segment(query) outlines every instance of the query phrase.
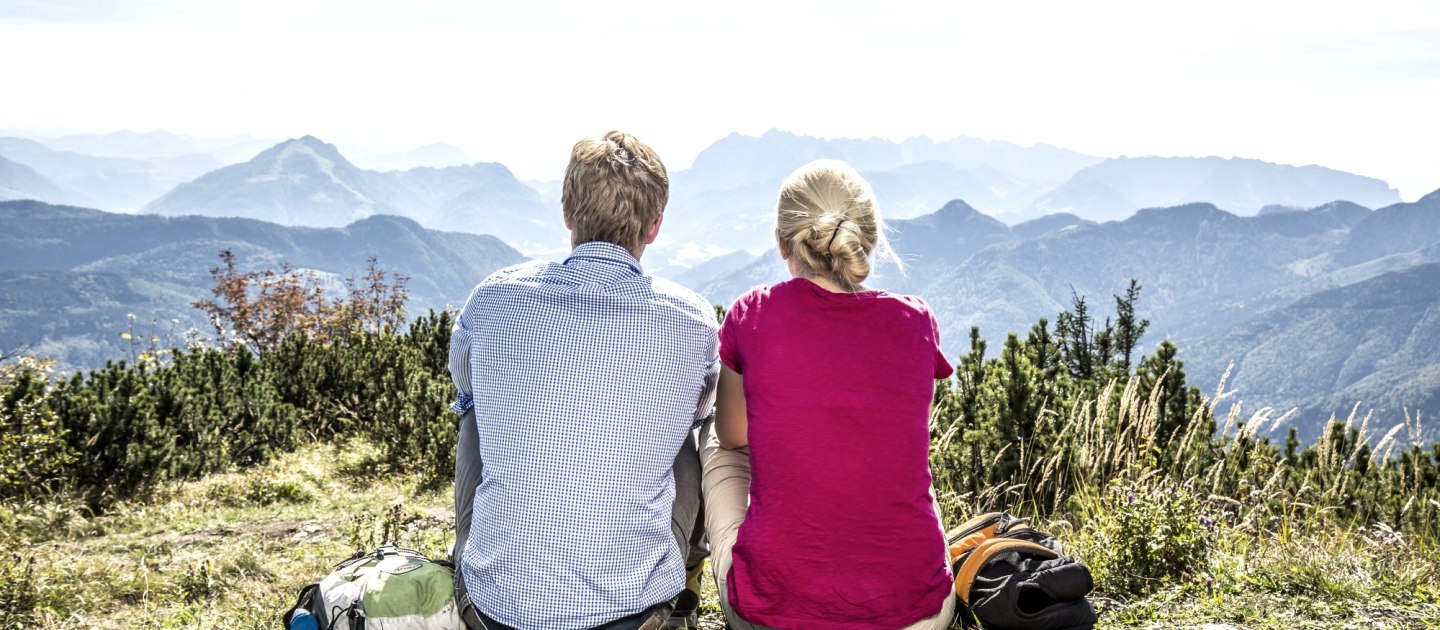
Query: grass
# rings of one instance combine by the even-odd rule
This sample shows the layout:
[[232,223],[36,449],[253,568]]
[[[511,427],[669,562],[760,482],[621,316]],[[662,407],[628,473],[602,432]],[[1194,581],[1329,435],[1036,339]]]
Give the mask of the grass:
[[434,557],[442,557],[454,536],[450,494],[420,490],[417,480],[366,475],[367,461],[378,457],[380,450],[362,444],[353,450],[320,444],[297,451],[265,466],[168,487],[150,499],[120,505],[105,516],[88,518],[60,503],[22,507],[2,535],[10,539],[12,577],[23,563],[31,567],[31,577],[10,589],[27,591],[33,602],[35,626],[45,628],[271,628],[303,584],[316,581],[355,550],[391,538]]
[[1099,561],[1107,553],[1098,547],[1093,528],[1060,523],[1050,530],[1068,543],[1070,552],[1091,566],[1101,587],[1091,599],[1098,605],[1103,627],[1197,627],[1206,624],[1227,624],[1247,628],[1409,628],[1440,627],[1440,554],[1431,542],[1413,540],[1384,529],[1343,528],[1315,531],[1287,539],[1245,532],[1230,525],[1216,524],[1205,561],[1179,577],[1156,582],[1144,595],[1126,597],[1109,594],[1103,585],[1116,582],[1115,572],[1125,570]]
[[[418,476],[369,474],[381,451],[363,442],[345,448],[317,443],[263,466],[168,486],[146,500],[122,504],[104,516],[90,517],[61,501],[14,506],[0,520],[0,536],[11,551],[0,556],[0,627],[77,628],[273,628],[301,585],[317,580],[353,551],[390,539],[436,557],[444,555],[453,535],[450,490],[424,490]],[[1121,597],[1100,589],[1092,599],[1101,611],[1102,627],[1197,627],[1213,623],[1249,628],[1440,628],[1440,550],[1434,541],[1417,540],[1380,527],[1274,528],[1293,533],[1283,536],[1253,533],[1237,521],[1221,520],[1203,532],[1208,550],[1202,561],[1180,576],[1155,581],[1142,596]],[[1066,541],[1075,555],[1091,564],[1100,585],[1116,583],[1125,568],[1107,560],[1107,546],[1117,544],[1099,520],[1101,514],[1165,514],[1146,505],[1143,491],[1140,500],[1117,507],[1118,494],[1080,497],[1072,521],[1056,519],[1038,524]],[[713,591],[705,593],[702,628],[724,628]],[[1128,544],[1152,539],[1139,532]]]

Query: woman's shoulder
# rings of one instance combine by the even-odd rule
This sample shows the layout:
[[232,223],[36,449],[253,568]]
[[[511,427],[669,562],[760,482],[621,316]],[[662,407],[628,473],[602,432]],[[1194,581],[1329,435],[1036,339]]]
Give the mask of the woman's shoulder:
[[927,302],[921,297],[917,295],[912,295],[879,290],[879,297],[894,305],[896,308],[913,311],[927,315],[931,315],[932,311]]
[[755,286],[738,297],[727,310],[734,311],[738,310],[744,312],[752,309],[761,308],[766,304],[785,297],[793,287],[794,279],[788,281],[772,284],[764,284]]

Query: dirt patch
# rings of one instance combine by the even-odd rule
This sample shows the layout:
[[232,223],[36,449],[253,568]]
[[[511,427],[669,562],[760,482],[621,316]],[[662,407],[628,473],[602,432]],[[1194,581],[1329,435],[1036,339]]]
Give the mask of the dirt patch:
[[316,520],[281,520],[277,521],[264,521],[245,524],[238,530],[272,540],[284,540],[299,543],[328,540],[334,537],[335,531],[333,527]]
[[198,545],[211,545],[235,534],[236,529],[225,527],[219,527],[182,533],[176,532],[167,532],[161,535],[161,539],[178,549]]

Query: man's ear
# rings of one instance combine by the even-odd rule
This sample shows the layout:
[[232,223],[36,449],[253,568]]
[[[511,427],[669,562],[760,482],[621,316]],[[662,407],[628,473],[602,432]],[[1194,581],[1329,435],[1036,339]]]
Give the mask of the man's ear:
[[562,210],[562,215],[565,226],[567,230],[573,231],[573,227],[570,215]]
[[645,244],[648,245],[653,243],[657,237],[664,218],[664,214],[662,211],[657,217],[653,224],[649,228]]

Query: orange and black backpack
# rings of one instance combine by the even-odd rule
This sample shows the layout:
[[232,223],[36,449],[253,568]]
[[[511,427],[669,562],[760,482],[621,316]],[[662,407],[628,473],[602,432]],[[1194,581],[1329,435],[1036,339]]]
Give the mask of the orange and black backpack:
[[1004,513],[992,512],[976,516],[948,532],[946,536],[959,604],[956,611],[968,627],[979,624],[988,630],[1079,630],[1092,628],[1098,619],[1086,596],[1093,587],[1092,575],[1085,566],[1065,555],[1059,541],[1050,535],[1030,528],[1026,520]]

